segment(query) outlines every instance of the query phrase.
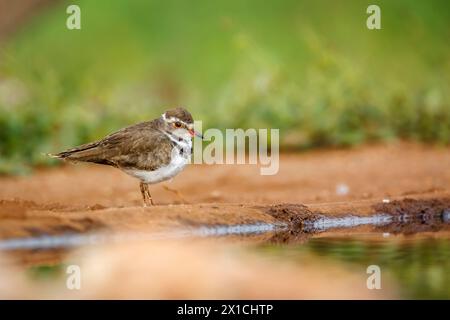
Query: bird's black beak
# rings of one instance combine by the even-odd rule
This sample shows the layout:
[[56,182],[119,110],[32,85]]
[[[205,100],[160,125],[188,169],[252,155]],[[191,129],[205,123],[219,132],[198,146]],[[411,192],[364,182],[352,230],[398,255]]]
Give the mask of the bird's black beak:
[[196,136],[202,139],[203,141],[203,135],[200,133],[192,129],[189,129],[189,133],[190,133],[192,137]]

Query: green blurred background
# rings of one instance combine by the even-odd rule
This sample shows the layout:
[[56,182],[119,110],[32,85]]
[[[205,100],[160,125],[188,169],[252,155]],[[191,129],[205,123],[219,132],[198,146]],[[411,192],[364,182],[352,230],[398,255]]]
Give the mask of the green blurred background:
[[[370,1],[355,0],[335,1],[267,0],[199,0],[193,1],[171,0],[138,1],[120,0],[86,0],[82,1],[56,1],[46,6],[25,22],[0,44],[0,173],[21,173],[36,165],[46,165],[52,163],[42,153],[53,152],[98,138],[123,126],[156,117],[166,108],[178,105],[186,106],[196,119],[203,120],[203,127],[234,128],[280,128],[281,150],[296,150],[315,147],[349,146],[367,142],[406,139],[443,144],[450,143],[450,2],[445,0],[419,1],[402,0]],[[370,3],[381,6],[382,30],[367,30],[366,25],[366,9]],[[78,4],[81,9],[81,30],[67,30],[66,25],[66,8],[68,4]]]

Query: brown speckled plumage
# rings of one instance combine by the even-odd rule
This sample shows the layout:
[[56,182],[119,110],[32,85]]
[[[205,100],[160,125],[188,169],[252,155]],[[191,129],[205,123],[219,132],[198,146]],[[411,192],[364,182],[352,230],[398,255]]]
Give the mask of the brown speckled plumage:
[[155,170],[170,163],[170,157],[173,146],[173,142],[166,136],[158,130],[160,126],[160,118],[152,121],[139,123],[122,129],[105,137],[104,139],[73,148],[55,155],[59,158],[75,161],[91,162],[99,164],[109,165],[123,169],[134,168],[141,170]]
[[[187,150],[177,147],[177,140],[173,137],[169,139],[170,133],[174,130],[173,123],[167,119],[178,119],[189,125],[193,124],[193,119],[190,113],[186,110],[182,108],[174,108],[165,112],[165,118],[161,117],[154,120],[140,123],[124,128],[107,136],[100,140],[78,146],[51,156],[72,161],[89,162],[117,167],[125,171],[136,171],[140,170],[148,172],[152,172],[161,168],[167,167],[171,161],[172,155],[172,151],[176,149],[182,153],[188,152],[189,157],[191,150]],[[148,188],[148,181],[141,180],[141,192],[144,198],[144,202],[147,203],[146,199],[147,194],[152,204],[153,204]]]
[[186,110],[184,108],[178,107],[176,108],[171,109],[167,111],[166,112],[166,116],[170,118],[170,117],[174,117],[179,119],[189,124],[194,122],[191,114]]

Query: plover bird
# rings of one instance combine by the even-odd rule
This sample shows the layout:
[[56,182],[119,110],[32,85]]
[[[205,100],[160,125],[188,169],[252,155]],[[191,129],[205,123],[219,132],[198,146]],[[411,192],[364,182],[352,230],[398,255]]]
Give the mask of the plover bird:
[[113,166],[140,180],[140,189],[143,199],[144,206],[154,203],[149,190],[149,184],[155,184],[172,178],[183,170],[184,166],[189,163],[192,152],[192,137],[197,136],[202,138],[201,134],[195,131],[191,114],[183,108],[174,108],[165,112],[158,118],[151,121],[143,122],[124,128],[107,136],[100,140],[82,145],[56,154],[48,154],[56,158],[79,162],[89,162]]

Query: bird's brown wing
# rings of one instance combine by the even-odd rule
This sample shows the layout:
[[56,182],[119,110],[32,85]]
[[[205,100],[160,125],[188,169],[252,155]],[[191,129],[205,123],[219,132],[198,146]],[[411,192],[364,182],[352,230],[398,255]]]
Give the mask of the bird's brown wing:
[[160,167],[169,164],[173,145],[169,138],[153,127],[150,122],[144,122],[120,130],[107,136],[103,139],[98,141],[82,145],[54,155],[54,157],[75,161],[91,162],[101,164],[110,165],[124,169],[131,168],[142,170],[155,170]]

